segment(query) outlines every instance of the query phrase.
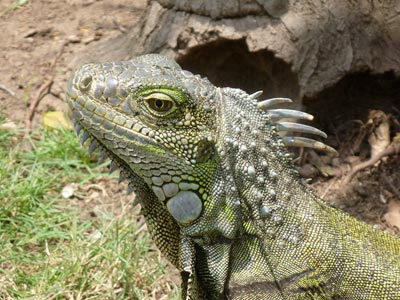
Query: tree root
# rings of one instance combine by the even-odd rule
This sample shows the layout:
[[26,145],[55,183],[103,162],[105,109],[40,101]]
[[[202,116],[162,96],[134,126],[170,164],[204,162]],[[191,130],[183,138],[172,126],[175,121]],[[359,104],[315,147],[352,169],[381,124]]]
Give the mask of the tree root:
[[349,183],[355,174],[360,171],[368,167],[372,166],[382,158],[391,155],[396,154],[400,152],[400,143],[399,141],[395,141],[384,150],[372,157],[368,160],[357,165],[353,167],[351,171],[346,177],[344,180],[344,183]]

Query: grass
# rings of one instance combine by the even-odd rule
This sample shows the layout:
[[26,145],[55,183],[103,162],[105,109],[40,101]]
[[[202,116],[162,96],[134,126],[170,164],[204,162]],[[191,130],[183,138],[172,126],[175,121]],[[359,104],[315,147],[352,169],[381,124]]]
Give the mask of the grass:
[[61,196],[61,190],[68,184],[75,183],[82,196],[94,196],[91,201],[101,205],[95,194],[91,195],[85,187],[95,184],[101,179],[111,182],[108,175],[102,172],[106,169],[94,162],[79,145],[73,133],[68,131],[38,131],[31,135],[30,140],[22,140],[20,133],[0,128],[0,299],[174,299],[178,298],[178,290],[166,275],[166,265],[153,245],[145,227],[137,223],[140,218],[133,211],[124,194],[116,193],[109,201],[108,209],[101,209],[96,213],[96,217],[87,217],[90,203],[77,198],[65,199]]

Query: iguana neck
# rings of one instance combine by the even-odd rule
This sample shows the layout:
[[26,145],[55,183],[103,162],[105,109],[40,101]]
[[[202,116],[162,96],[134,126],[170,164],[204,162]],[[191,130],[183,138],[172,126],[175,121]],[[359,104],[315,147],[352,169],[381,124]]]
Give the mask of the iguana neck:
[[[303,226],[306,215],[297,213],[296,207],[302,200],[297,197],[304,194],[306,187],[301,185],[299,177],[291,162],[291,156],[285,148],[268,115],[257,109],[256,101],[240,90],[225,88],[218,90],[218,117],[215,122],[219,124],[213,140],[217,141],[214,151],[213,172],[207,187],[208,198],[205,202],[202,217],[195,222],[181,227],[181,232],[196,244],[197,258],[201,257],[202,264],[196,267],[202,278],[213,278],[208,285],[217,294],[222,294],[227,280],[232,248],[243,242],[250,247],[257,250],[264,259],[268,259],[268,244],[277,243],[283,248],[294,246],[301,240],[305,230]],[[208,260],[211,257],[220,257],[218,272],[209,267],[217,262]],[[270,275],[271,283],[275,275],[271,266]],[[259,244],[255,243],[262,238],[267,243]],[[285,223],[285,232],[279,230]]]
[[221,103],[220,108],[220,131],[217,139],[219,143],[217,147],[219,154],[222,158],[221,166],[223,179],[229,196],[235,199],[234,203],[241,205],[242,219],[244,224],[247,220],[261,220],[272,215],[276,220],[282,219],[273,211],[282,211],[284,207],[290,205],[290,200],[293,188],[304,189],[297,171],[292,164],[292,155],[288,152],[276,130],[269,116],[258,109],[256,101],[240,90],[236,89],[225,88],[220,90]]

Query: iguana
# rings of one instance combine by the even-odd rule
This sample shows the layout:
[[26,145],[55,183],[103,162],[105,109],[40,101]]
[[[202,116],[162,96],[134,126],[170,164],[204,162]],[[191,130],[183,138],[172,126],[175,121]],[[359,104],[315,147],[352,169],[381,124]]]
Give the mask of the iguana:
[[148,54],[129,61],[83,65],[72,77],[68,84],[67,99],[73,115],[77,132],[83,131],[80,142],[91,139],[90,152],[99,147],[111,160],[111,168],[121,168],[121,178],[129,179],[129,188],[135,192],[154,241],[161,251],[181,273],[183,299],[400,299],[400,240],[361,222],[321,200],[304,184],[292,162],[287,146],[307,146],[330,151],[329,147],[312,139],[278,134],[284,131],[304,132],[324,136],[323,132],[305,125],[280,120],[289,117],[312,119],[307,113],[284,109],[273,109],[273,105],[290,101],[284,97],[258,101],[259,93],[250,95],[239,89],[216,87],[206,79],[183,70],[176,62],[161,55]]

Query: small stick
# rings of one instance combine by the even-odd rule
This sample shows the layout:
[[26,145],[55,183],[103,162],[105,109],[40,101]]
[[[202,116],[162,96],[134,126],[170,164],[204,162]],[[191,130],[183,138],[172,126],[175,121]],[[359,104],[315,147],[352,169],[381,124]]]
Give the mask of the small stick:
[[27,133],[32,127],[32,121],[35,111],[36,108],[39,102],[43,97],[45,95],[48,93],[54,81],[53,78],[51,78],[41,85],[34,98],[31,102],[29,108],[27,116],[25,122],[25,128],[27,129]]
[[324,199],[324,198],[328,192],[329,192],[332,187],[334,183],[333,179],[332,181],[321,196],[322,199]]
[[40,86],[35,96],[31,102],[29,106],[28,114],[27,115],[25,121],[25,128],[26,130],[25,135],[26,137],[29,133],[32,127],[32,122],[35,112],[36,108],[38,105],[41,99],[50,92],[51,87],[54,82],[54,68],[58,60],[61,56],[63,52],[65,47],[68,43],[67,41],[64,41],[61,46],[60,49],[55,57],[51,63],[49,69],[48,74],[51,74],[51,77]]
[[127,32],[127,29],[123,26],[118,23],[114,18],[112,21],[113,23],[121,33],[123,33]]
[[6,92],[11,95],[11,96],[15,98],[16,96],[16,94],[11,90],[2,84],[0,84],[0,89]]

